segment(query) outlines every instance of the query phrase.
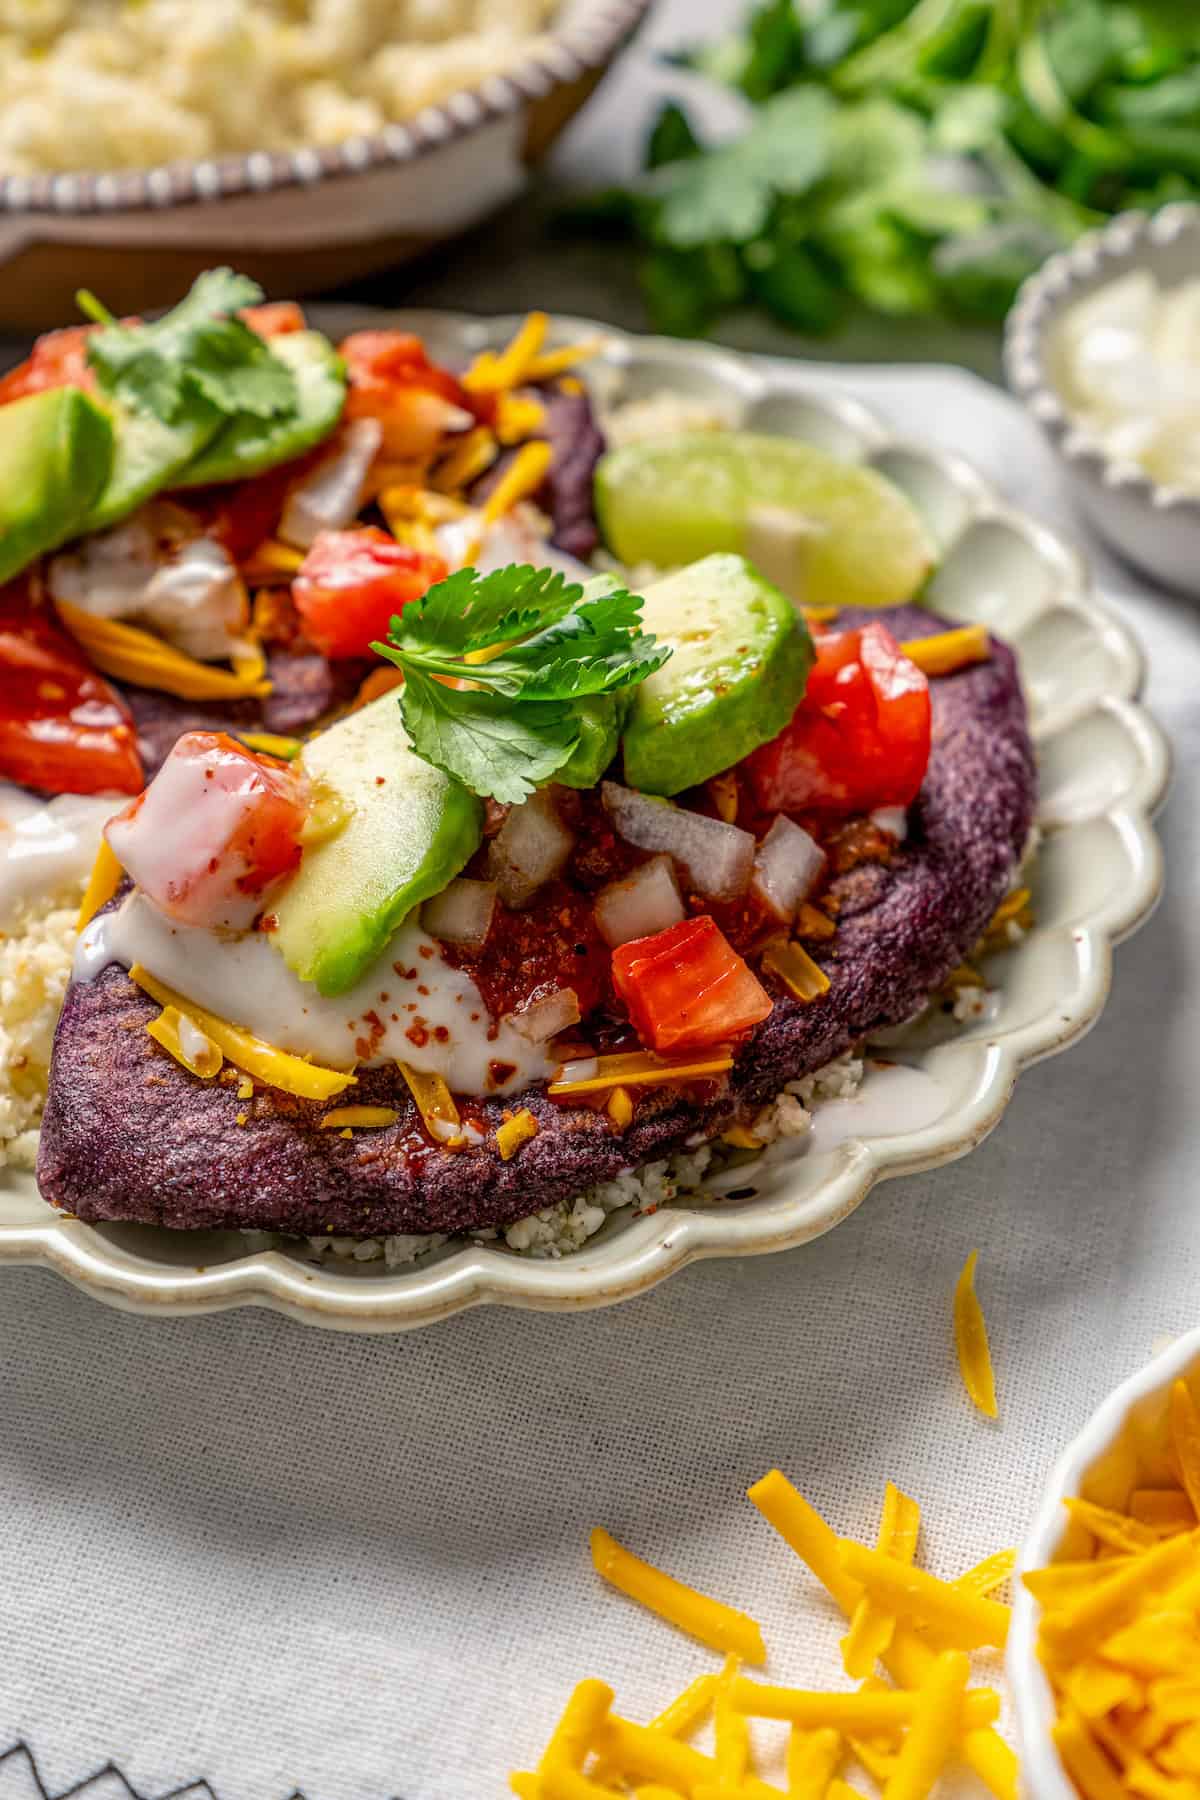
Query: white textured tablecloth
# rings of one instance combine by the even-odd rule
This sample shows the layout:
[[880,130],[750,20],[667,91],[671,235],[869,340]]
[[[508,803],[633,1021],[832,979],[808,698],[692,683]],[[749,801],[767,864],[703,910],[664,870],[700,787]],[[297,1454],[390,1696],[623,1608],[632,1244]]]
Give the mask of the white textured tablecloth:
[[[808,1578],[741,1496],[748,1483],[778,1462],[842,1530],[872,1533],[885,1476],[920,1498],[932,1566],[949,1573],[1021,1535],[1048,1462],[1104,1392],[1147,1357],[1156,1338],[1200,1317],[1197,1110],[1200,992],[1196,830],[1200,613],[1181,602],[1129,595],[1126,613],[1150,652],[1149,702],[1174,736],[1179,771],[1163,825],[1170,862],[1166,899],[1152,923],[1119,953],[1112,1002],[1084,1044],[1025,1076],[1001,1128],[973,1157],[935,1173],[882,1186],[849,1222],[816,1244],[773,1258],[696,1266],[633,1304],[574,1318],[486,1310],[395,1340],[339,1338],[253,1311],[169,1324],[113,1313],[46,1273],[10,1272],[0,1285],[0,1748],[23,1741],[55,1795],[112,1758],[140,1793],[157,1795],[204,1777],[221,1799],[476,1800],[503,1794],[505,1772],[534,1758],[574,1678],[592,1672],[614,1680],[622,1712],[645,1718],[712,1659],[600,1585],[589,1568],[587,1528],[601,1522],[645,1554],[760,1617],[781,1678],[839,1686],[835,1628]],[[1068,523],[1050,460],[1014,405],[998,392],[953,371],[824,371],[918,434],[967,453],[1016,500],[1055,523]],[[1002,1419],[990,1426],[966,1405],[950,1344],[950,1289],[973,1245],[998,1368]],[[37,1791],[23,1753],[0,1762],[0,1800],[26,1800]]]

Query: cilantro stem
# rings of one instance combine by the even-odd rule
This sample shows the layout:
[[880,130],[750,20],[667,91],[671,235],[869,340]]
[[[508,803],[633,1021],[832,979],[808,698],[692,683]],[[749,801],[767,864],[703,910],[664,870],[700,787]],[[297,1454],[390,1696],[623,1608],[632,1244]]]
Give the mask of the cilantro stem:
[[114,325],[118,322],[115,317],[90,290],[81,289],[76,292],[75,298],[78,309],[94,322],[103,325]]

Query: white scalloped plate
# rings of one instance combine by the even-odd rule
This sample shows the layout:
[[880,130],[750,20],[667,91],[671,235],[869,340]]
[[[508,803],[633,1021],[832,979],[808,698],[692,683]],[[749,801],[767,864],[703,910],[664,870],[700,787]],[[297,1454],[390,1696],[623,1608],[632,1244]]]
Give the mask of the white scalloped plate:
[[[633,1296],[699,1256],[765,1253],[809,1241],[850,1215],[878,1180],[932,1167],[967,1153],[998,1123],[1021,1069],[1068,1046],[1096,1021],[1108,994],[1112,947],[1147,918],[1161,890],[1161,851],[1149,821],[1165,790],[1170,763],[1165,740],[1137,703],[1143,661],[1131,634],[1092,595],[1082,559],[1049,531],[1005,505],[964,461],[891,436],[859,402],[811,390],[803,372],[693,345],[627,336],[585,321],[558,318],[552,333],[562,343],[598,332],[605,342],[587,377],[602,400],[669,391],[715,403],[735,422],[816,442],[839,456],[871,462],[908,491],[927,517],[943,555],[929,591],[931,602],[952,617],[987,623],[1014,643],[1020,655],[1041,767],[1040,823],[1046,835],[1031,875],[1037,924],[1022,943],[985,965],[996,998],[988,1016],[962,1028],[917,1031],[903,1053],[942,1088],[946,1102],[935,1122],[913,1130],[860,1136],[743,1171],[754,1196],[742,1200],[698,1198],[639,1218],[615,1213],[581,1251],[557,1261],[533,1261],[500,1247],[455,1241],[402,1269],[389,1272],[379,1263],[315,1264],[288,1250],[247,1251],[238,1233],[179,1233],[134,1226],[93,1226],[57,1215],[40,1199],[31,1178],[10,1176],[0,1188],[0,1261],[50,1266],[102,1300],[145,1313],[186,1314],[258,1302],[310,1323],[366,1332],[412,1328],[486,1301],[555,1311],[597,1306]],[[434,354],[460,358],[509,338],[516,321],[421,312],[396,317],[424,335]],[[363,314],[328,311],[330,329],[363,324]]]

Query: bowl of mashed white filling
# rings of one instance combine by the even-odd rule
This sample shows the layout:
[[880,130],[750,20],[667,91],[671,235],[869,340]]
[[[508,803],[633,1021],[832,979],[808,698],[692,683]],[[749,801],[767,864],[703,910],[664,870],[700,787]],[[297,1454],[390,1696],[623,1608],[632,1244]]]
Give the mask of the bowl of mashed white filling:
[[1077,502],[1093,528],[1127,561],[1170,588],[1200,597],[1200,206],[1174,204],[1154,214],[1127,213],[1053,258],[1025,284],[1008,319],[1005,352],[1009,382],[1053,444],[1063,462]]
[[165,305],[203,267],[230,261],[276,293],[314,292],[393,264],[467,228],[519,194],[528,165],[540,157],[590,93],[649,8],[650,0],[203,0],[0,0],[0,268],[0,330],[35,330],[70,316],[75,289],[95,284],[123,312]]

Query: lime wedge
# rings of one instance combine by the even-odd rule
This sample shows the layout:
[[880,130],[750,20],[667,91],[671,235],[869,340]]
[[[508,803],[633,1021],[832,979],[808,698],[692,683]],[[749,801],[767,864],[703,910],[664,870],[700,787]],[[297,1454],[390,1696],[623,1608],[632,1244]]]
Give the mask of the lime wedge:
[[917,510],[896,486],[870,468],[842,462],[807,444],[765,435],[708,432],[626,446],[602,457],[596,472],[596,504],[608,550],[626,564],[648,561],[665,568],[689,563],[717,551],[744,555],[765,577],[804,605],[888,606],[905,602],[919,589],[936,561],[936,548]]

